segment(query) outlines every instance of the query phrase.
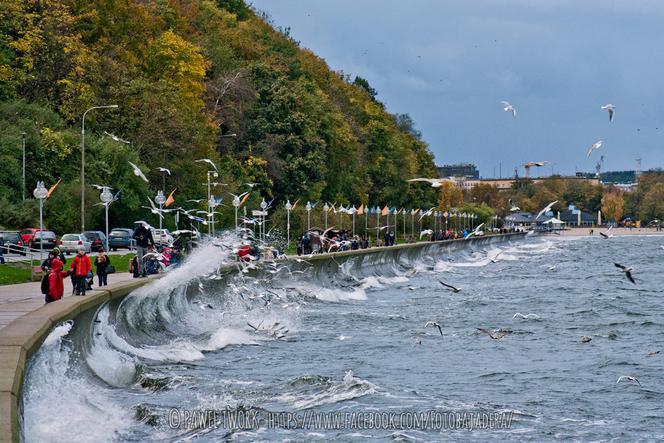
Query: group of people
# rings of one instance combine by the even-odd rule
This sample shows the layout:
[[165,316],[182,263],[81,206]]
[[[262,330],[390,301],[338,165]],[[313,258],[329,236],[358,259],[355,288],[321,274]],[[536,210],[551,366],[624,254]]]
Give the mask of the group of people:
[[178,266],[183,259],[182,250],[189,250],[191,245],[186,238],[179,236],[174,240],[172,246],[168,247],[160,246],[155,243],[152,232],[145,223],[140,222],[133,234],[133,238],[136,243],[137,255],[130,260],[129,271],[133,274],[134,278],[143,278],[149,275],[157,274],[163,271],[170,266]]
[[[41,268],[45,274],[42,279],[41,290],[45,297],[45,302],[49,303],[61,299],[64,294],[64,278],[71,277],[72,284],[72,294],[78,296],[85,296],[87,291],[92,289],[94,276],[92,262],[85,249],[81,248],[73,259],[68,270],[64,270],[67,260],[59,248],[54,248],[42,263]],[[106,286],[108,282],[108,274],[114,272],[109,256],[101,249],[94,261],[95,269],[98,280],[98,286]]]

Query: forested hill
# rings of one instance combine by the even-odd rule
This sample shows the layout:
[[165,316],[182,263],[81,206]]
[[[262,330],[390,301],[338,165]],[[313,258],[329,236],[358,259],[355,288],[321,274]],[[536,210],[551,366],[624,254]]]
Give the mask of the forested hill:
[[[397,206],[434,206],[436,196],[429,187],[406,184],[406,178],[435,175],[433,157],[407,115],[391,116],[366,80],[331,71],[324,61],[289,37],[288,30],[275,29],[264,15],[251,10],[242,0],[0,0],[0,225],[16,227],[36,222],[35,200],[21,202],[21,132],[26,132],[27,165],[27,192],[30,197],[37,180],[45,180],[47,187],[61,177],[62,182],[45,205],[47,226],[61,232],[78,230],[81,118],[84,111],[95,105],[119,104],[119,110],[91,110],[86,119],[86,184],[109,184],[122,193],[110,212],[114,225],[128,224],[147,215],[139,208],[162,187],[162,177],[156,167],[168,167],[173,174],[164,181],[167,194],[175,187],[178,206],[188,199],[205,197],[206,166],[193,160],[205,157],[215,160],[220,169],[219,181],[229,185],[214,190],[229,203],[228,192],[250,190],[241,183],[258,182],[249,202],[254,209],[262,197],[283,203],[286,199]],[[103,226],[98,191],[87,187],[88,225]],[[139,165],[150,179],[149,185],[133,175],[128,160]],[[229,222],[232,209],[228,204],[221,209]],[[105,131],[132,143],[115,142]]]

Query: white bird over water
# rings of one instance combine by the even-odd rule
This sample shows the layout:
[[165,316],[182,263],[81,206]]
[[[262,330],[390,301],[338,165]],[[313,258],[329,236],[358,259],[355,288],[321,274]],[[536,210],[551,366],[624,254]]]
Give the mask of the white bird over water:
[[620,376],[617,381],[616,384],[620,383],[623,379],[624,379],[635,382],[640,386],[641,386],[640,382],[639,381],[636,377],[630,376]]
[[536,314],[532,313],[530,313],[525,315],[518,312],[513,316],[513,318],[532,319],[540,319],[540,316]]
[[413,178],[415,179],[410,179],[406,181],[409,182],[426,182],[430,183],[432,188],[437,188],[441,187],[442,183],[445,182],[449,182],[454,183],[454,180],[447,178]]
[[134,175],[141,178],[142,179],[146,182],[150,182],[149,181],[143,173],[138,166],[133,163],[129,161],[128,163],[132,166]]
[[587,156],[588,157],[590,157],[591,153],[595,150],[600,149],[603,144],[603,140],[599,140],[593,144],[588,151]]
[[551,210],[551,208],[559,201],[555,201],[550,203],[547,206],[541,210],[535,218],[536,219],[540,217],[542,215]]
[[608,112],[609,116],[609,120],[611,123],[614,117],[615,110],[615,106],[612,104],[607,104],[603,106],[601,106],[601,109],[605,110]]
[[501,101],[501,103],[503,106],[503,110],[506,112],[511,112],[514,118],[515,117],[516,117],[517,112],[515,108],[512,104],[507,101]]
[[435,321],[429,321],[425,324],[425,328],[430,326],[438,328],[440,335],[443,336],[442,329],[439,323]]
[[218,170],[216,166],[212,160],[207,158],[203,158],[205,159],[199,159],[194,161],[197,162],[202,163],[200,162],[206,163],[210,165],[214,168],[214,170],[218,172]]
[[427,235],[429,236],[433,234],[433,230],[429,229],[428,229],[421,231],[419,238],[421,239],[423,236]]

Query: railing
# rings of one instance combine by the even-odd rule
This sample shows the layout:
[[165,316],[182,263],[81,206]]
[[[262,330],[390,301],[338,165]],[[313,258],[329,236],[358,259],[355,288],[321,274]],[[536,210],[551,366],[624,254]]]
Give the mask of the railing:
[[[7,250],[7,253],[13,253],[26,256],[22,259],[18,259],[14,261],[19,263],[23,262],[28,261],[29,266],[31,275],[31,281],[35,280],[34,279],[35,270],[33,264],[33,260],[39,259],[40,262],[38,266],[41,266],[42,253],[39,249],[35,249],[24,246],[19,246],[11,244],[5,244],[2,248],[3,250]],[[7,260],[7,257],[4,258]]]

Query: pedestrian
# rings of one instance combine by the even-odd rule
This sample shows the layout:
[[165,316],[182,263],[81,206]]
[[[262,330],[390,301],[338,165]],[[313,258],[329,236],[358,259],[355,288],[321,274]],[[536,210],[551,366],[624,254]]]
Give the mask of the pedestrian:
[[53,248],[53,252],[58,259],[62,262],[63,266],[66,265],[67,261],[64,254],[61,251],[58,247]]
[[[43,272],[48,273],[48,272],[52,266],[52,261],[56,258],[56,254],[52,251],[48,253],[48,257],[41,263],[41,268]],[[62,262],[64,266],[64,262],[60,261]]]
[[48,279],[48,289],[45,295],[45,302],[48,303],[59,300],[63,297],[64,289],[63,278],[69,275],[71,271],[62,271],[63,267],[63,263],[56,257],[51,263]]
[[155,245],[151,231],[144,222],[139,222],[139,226],[134,231],[133,237],[136,242],[138,269],[139,276],[145,277],[147,275],[143,258],[148,251],[148,248]]
[[0,264],[5,264],[5,259],[3,254],[4,240],[1,236],[0,239]]
[[70,267],[73,271],[75,290],[75,295],[79,295],[84,296],[86,291],[88,274],[91,272],[92,266],[90,259],[87,255],[85,249],[81,248],[76,256],[73,260]]
[[107,281],[108,269],[111,263],[110,261],[110,257],[105,254],[103,250],[100,250],[94,262],[98,278],[98,287],[107,286]]

